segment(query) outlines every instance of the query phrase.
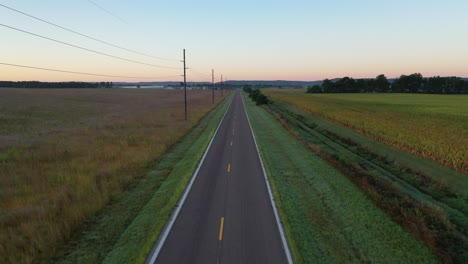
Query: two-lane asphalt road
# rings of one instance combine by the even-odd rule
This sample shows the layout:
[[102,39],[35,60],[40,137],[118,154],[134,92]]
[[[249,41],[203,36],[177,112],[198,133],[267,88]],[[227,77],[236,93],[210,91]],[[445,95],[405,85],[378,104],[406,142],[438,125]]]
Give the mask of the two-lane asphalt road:
[[163,243],[160,251],[156,259],[156,263],[175,263],[179,264],[188,263],[192,264],[199,263],[207,264],[214,263],[287,263],[287,259],[267,188],[261,165],[240,93],[236,92],[232,102],[221,124],[198,174],[167,238]]

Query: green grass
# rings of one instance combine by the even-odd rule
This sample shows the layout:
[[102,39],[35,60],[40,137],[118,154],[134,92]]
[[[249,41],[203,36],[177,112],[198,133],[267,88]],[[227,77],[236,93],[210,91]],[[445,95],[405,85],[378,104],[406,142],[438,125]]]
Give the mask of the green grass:
[[0,162],[16,161],[22,158],[24,154],[24,150],[21,149],[16,147],[11,147],[0,151]]
[[436,263],[437,261],[425,244],[417,240],[400,226],[389,218],[384,211],[375,206],[371,200],[352,182],[345,176],[307,148],[302,142],[297,139],[287,130],[269,113],[262,108],[254,105],[245,95],[244,97],[247,109],[274,191],[277,203],[291,246],[296,263],[360,263],[364,262],[387,263]]
[[[467,188],[462,188],[468,183],[461,181],[458,186],[450,185],[439,179],[426,175],[427,171],[439,172],[446,177],[463,179],[464,175],[419,157],[414,156],[360,135],[353,131],[316,116],[311,116],[291,106],[281,103],[274,102],[267,107],[292,133],[314,152],[342,171],[393,219],[429,245],[439,258],[445,262],[462,262],[468,257],[464,249],[468,244],[467,234],[468,220],[466,216],[468,209],[468,201]],[[423,171],[417,170],[422,164],[426,165]]]
[[146,176],[137,183],[129,190],[122,194],[109,205],[67,245],[56,259],[57,263],[143,263],[169,217],[175,205],[179,199],[195,169],[230,101],[230,97],[212,111],[188,134],[165,154],[158,162],[151,166]]
[[437,162],[448,167],[467,173],[468,169],[468,95],[431,95],[409,94],[307,94],[302,90],[291,91],[281,90],[268,90],[264,92],[274,100],[288,103],[310,113],[318,115],[351,128],[363,134],[406,151]]
[[[330,133],[335,134],[366,148],[370,151],[384,157],[399,166],[409,168],[428,176],[434,181],[442,181],[456,192],[468,196],[468,181],[465,180],[466,174],[461,173],[432,161],[425,159],[380,142],[355,131],[352,129],[341,125],[320,116],[314,115],[289,104],[278,102],[274,102],[273,107],[281,111],[285,111],[289,115],[301,120],[295,120],[317,125],[322,134]],[[326,136],[315,133],[323,138]]]

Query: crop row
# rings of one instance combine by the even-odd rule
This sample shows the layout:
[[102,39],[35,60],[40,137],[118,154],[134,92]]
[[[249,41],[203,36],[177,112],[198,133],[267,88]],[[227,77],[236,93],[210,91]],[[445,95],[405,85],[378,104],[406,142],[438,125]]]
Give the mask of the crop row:
[[443,262],[450,263],[463,263],[468,257],[464,249],[468,246],[467,229],[468,197],[466,193],[423,173],[404,166],[354,141],[338,130],[330,131],[316,124],[313,117],[299,114],[287,105],[272,103],[267,108],[281,123],[314,152],[348,176],[377,205],[387,212],[390,217],[410,231],[419,239],[424,241]]
[[290,104],[312,114],[317,114],[337,123],[351,128],[365,135],[414,154],[433,160],[451,168],[467,173],[468,169],[468,103],[468,97],[464,95],[455,96],[396,94],[351,94],[321,95],[303,94],[302,92],[266,91],[266,94],[274,100]]

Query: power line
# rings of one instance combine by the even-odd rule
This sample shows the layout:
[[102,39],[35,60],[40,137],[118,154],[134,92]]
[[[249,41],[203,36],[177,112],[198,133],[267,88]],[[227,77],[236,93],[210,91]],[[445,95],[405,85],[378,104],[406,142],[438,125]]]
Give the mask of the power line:
[[88,0],[88,2],[92,4],[108,14],[121,21],[127,24],[128,24],[128,22],[120,17],[114,14],[103,7],[94,2],[95,1]]
[[199,75],[205,76],[208,77],[210,76],[206,74],[204,74],[193,69],[193,67],[190,67],[190,69],[188,69],[195,73]]
[[211,76],[206,75],[196,71],[190,68],[189,67],[189,71],[190,71],[195,74],[199,76],[201,78],[201,82],[211,83]]
[[101,55],[121,60],[138,64],[154,67],[158,68],[175,69],[179,70],[181,68],[175,67],[170,67],[152,64],[137,61],[105,53],[86,48],[72,44],[54,39],[40,35],[27,31],[13,27],[7,25],[1,24],[0,25],[1,26],[17,31],[34,36],[48,40],[55,42],[72,47],[90,52]]
[[208,79],[211,78],[209,75],[201,73],[192,69],[193,68],[189,68],[189,70],[198,75]]
[[0,62],[0,65],[15,67],[33,69],[39,70],[56,72],[82,75],[95,76],[104,77],[119,78],[140,79],[164,79],[176,77],[180,77],[180,75],[171,76],[159,77],[143,77],[127,76],[113,75],[97,74],[81,72],[71,71],[65,70],[61,70],[32,66],[13,64]]
[[171,59],[164,58],[146,54],[141,52],[136,51],[117,45],[101,40],[85,34],[76,31],[59,25],[54,23],[37,17],[32,15],[2,4],[0,4],[0,6],[15,12],[34,19],[53,26],[72,33],[92,40],[111,46],[119,49],[134,53],[140,55],[153,58],[156,59],[168,61],[175,61],[180,62],[179,60]]

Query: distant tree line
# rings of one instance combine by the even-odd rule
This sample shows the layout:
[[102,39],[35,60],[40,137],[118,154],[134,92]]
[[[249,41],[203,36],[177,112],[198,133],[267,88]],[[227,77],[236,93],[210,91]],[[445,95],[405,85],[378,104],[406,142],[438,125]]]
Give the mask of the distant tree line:
[[345,77],[336,81],[325,79],[321,85],[315,85],[307,88],[307,93],[368,93],[372,92],[389,93],[417,93],[440,94],[468,94],[468,82],[458,77],[438,77],[425,78],[419,73],[408,75],[404,75],[390,83],[384,74],[379,75],[374,79],[354,79],[349,77]]
[[269,101],[267,97],[263,94],[261,92],[259,89],[252,89],[252,86],[250,85],[244,85],[243,90],[245,92],[249,94],[249,96],[252,100],[254,102],[258,105],[268,104]]
[[28,81],[15,82],[11,81],[0,81],[0,88],[111,88],[115,85],[111,82],[99,82],[95,83],[83,82],[50,82]]

